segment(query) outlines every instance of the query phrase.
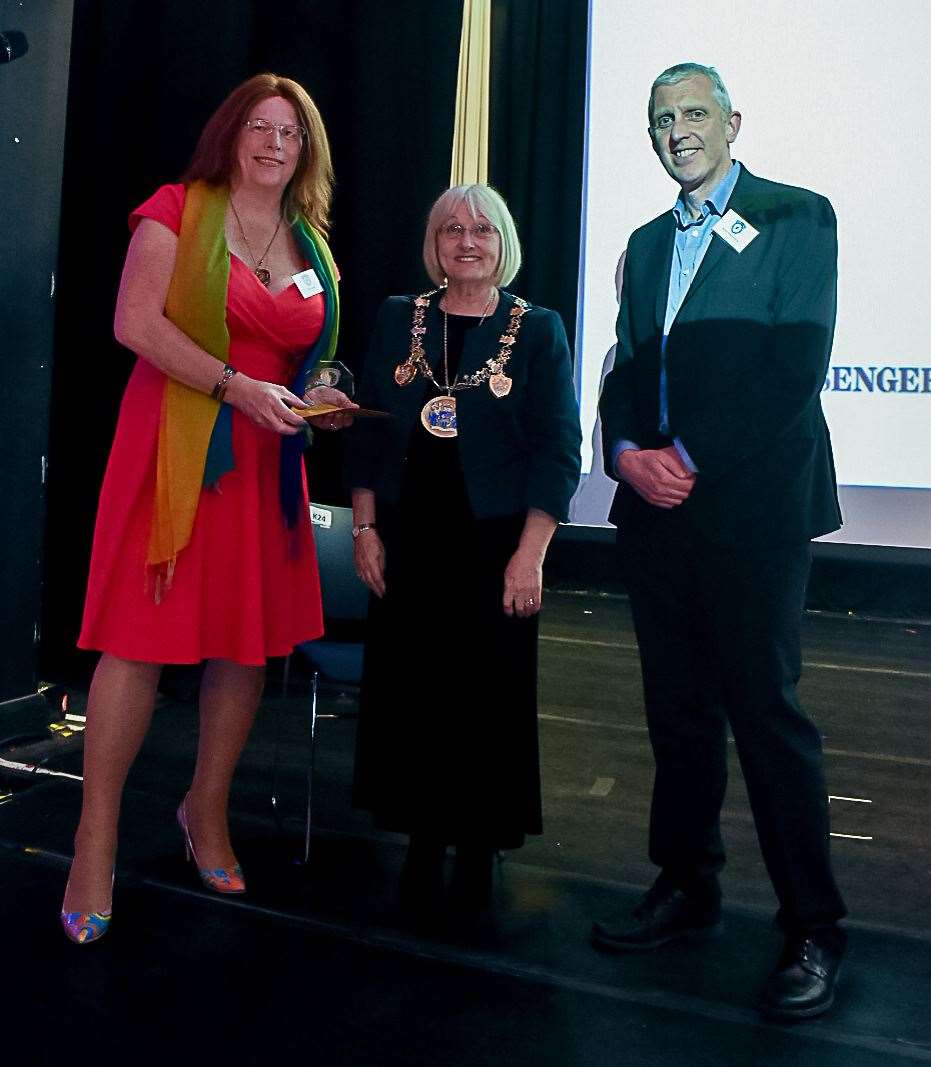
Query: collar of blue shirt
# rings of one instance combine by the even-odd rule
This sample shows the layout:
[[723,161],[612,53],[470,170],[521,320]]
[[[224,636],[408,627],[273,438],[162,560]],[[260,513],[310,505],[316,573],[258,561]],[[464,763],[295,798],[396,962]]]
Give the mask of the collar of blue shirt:
[[705,200],[702,206],[702,214],[700,218],[694,219],[690,216],[683,194],[678,198],[673,209],[678,228],[682,231],[704,223],[710,214],[723,216],[729,199],[739,176],[740,170],[740,162],[734,161],[726,175]]

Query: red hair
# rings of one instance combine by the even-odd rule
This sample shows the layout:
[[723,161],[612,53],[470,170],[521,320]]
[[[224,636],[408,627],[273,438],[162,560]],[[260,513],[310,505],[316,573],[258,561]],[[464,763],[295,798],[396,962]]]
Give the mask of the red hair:
[[236,167],[236,144],[244,123],[255,105],[272,97],[283,97],[293,106],[306,133],[295,172],[283,195],[283,211],[290,222],[302,215],[312,226],[324,233],[328,230],[333,174],[328,140],[320,113],[305,89],[294,80],[271,73],[263,73],[254,76],[235,88],[212,115],[202,132],[190,163],[181,180],[187,184],[200,179],[214,185],[229,184]]

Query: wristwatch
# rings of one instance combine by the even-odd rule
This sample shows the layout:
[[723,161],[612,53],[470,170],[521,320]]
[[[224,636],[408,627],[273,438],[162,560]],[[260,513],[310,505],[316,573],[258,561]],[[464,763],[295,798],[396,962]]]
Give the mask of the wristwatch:
[[363,531],[376,529],[376,523],[363,523],[361,524],[352,526],[351,532],[353,540],[357,539]]

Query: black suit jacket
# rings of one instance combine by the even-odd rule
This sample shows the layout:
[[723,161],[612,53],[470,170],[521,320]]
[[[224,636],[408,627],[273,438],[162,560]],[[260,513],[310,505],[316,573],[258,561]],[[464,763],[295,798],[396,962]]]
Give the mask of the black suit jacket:
[[[670,435],[679,437],[699,471],[690,499],[680,506],[683,515],[716,541],[803,541],[840,527],[831,446],[819,399],[830,357],[836,310],[837,253],[836,220],[829,200],[813,192],[757,178],[743,167],[728,205],[760,233],[740,254],[715,235],[670,331],[666,352]],[[616,365],[605,381],[600,404],[606,469],[612,477],[611,452],[618,440],[625,437],[648,449],[669,444],[658,432],[660,351],[675,233],[674,215],[670,210],[634,232],[629,241],[617,330]],[[619,483],[609,520],[618,525],[646,505],[626,483]]]
[[[569,350],[563,322],[555,311],[533,306],[524,316],[506,371],[513,384],[507,397],[495,398],[486,384],[456,393],[459,436],[448,444],[458,448],[470,504],[477,518],[522,514],[532,506],[563,522],[579,479],[581,434]],[[349,488],[372,488],[380,499],[393,504],[399,500],[403,464],[412,430],[420,425],[421,407],[437,390],[420,374],[408,385],[400,388],[394,381],[394,368],[406,359],[409,352],[414,296],[393,296],[381,305],[356,398],[361,405],[386,410],[395,417],[390,420],[358,419],[350,430],[345,475]],[[499,339],[507,327],[515,297],[502,290],[497,308],[481,329],[468,330],[459,368],[461,376],[478,371],[500,348]],[[433,297],[425,318],[424,352],[433,372],[438,373],[442,362],[443,324],[437,296]]]

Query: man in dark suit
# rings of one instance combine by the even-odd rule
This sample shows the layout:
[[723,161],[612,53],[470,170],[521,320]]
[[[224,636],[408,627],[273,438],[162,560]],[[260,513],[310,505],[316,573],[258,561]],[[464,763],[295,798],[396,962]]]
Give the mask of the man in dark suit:
[[640,649],[648,723],[656,765],[650,828],[650,856],[661,872],[626,926],[594,925],[593,943],[611,951],[643,951],[672,941],[711,938],[722,928],[718,874],[725,861],[718,820],[726,785],[726,735],[729,722],[742,767],[764,859],[778,899],[785,949],[763,989],[761,1009],[772,1018],[811,1017],[829,1009],[846,936],[837,923],[846,912],[831,872],[827,800],[819,732],[800,706],[794,691],[801,671],[800,624],[810,563],[810,540],[840,526],[830,442],[819,399],[832,344],[836,302],[836,223],[831,205],[822,195],[757,178],[729,156],[741,122],[715,69],[683,63],[660,74],[651,90],[649,132],[655,153],[682,191],[674,209],[633,232],[626,252],[615,367],[605,380],[600,406],[606,471],[619,482],[612,511]]

